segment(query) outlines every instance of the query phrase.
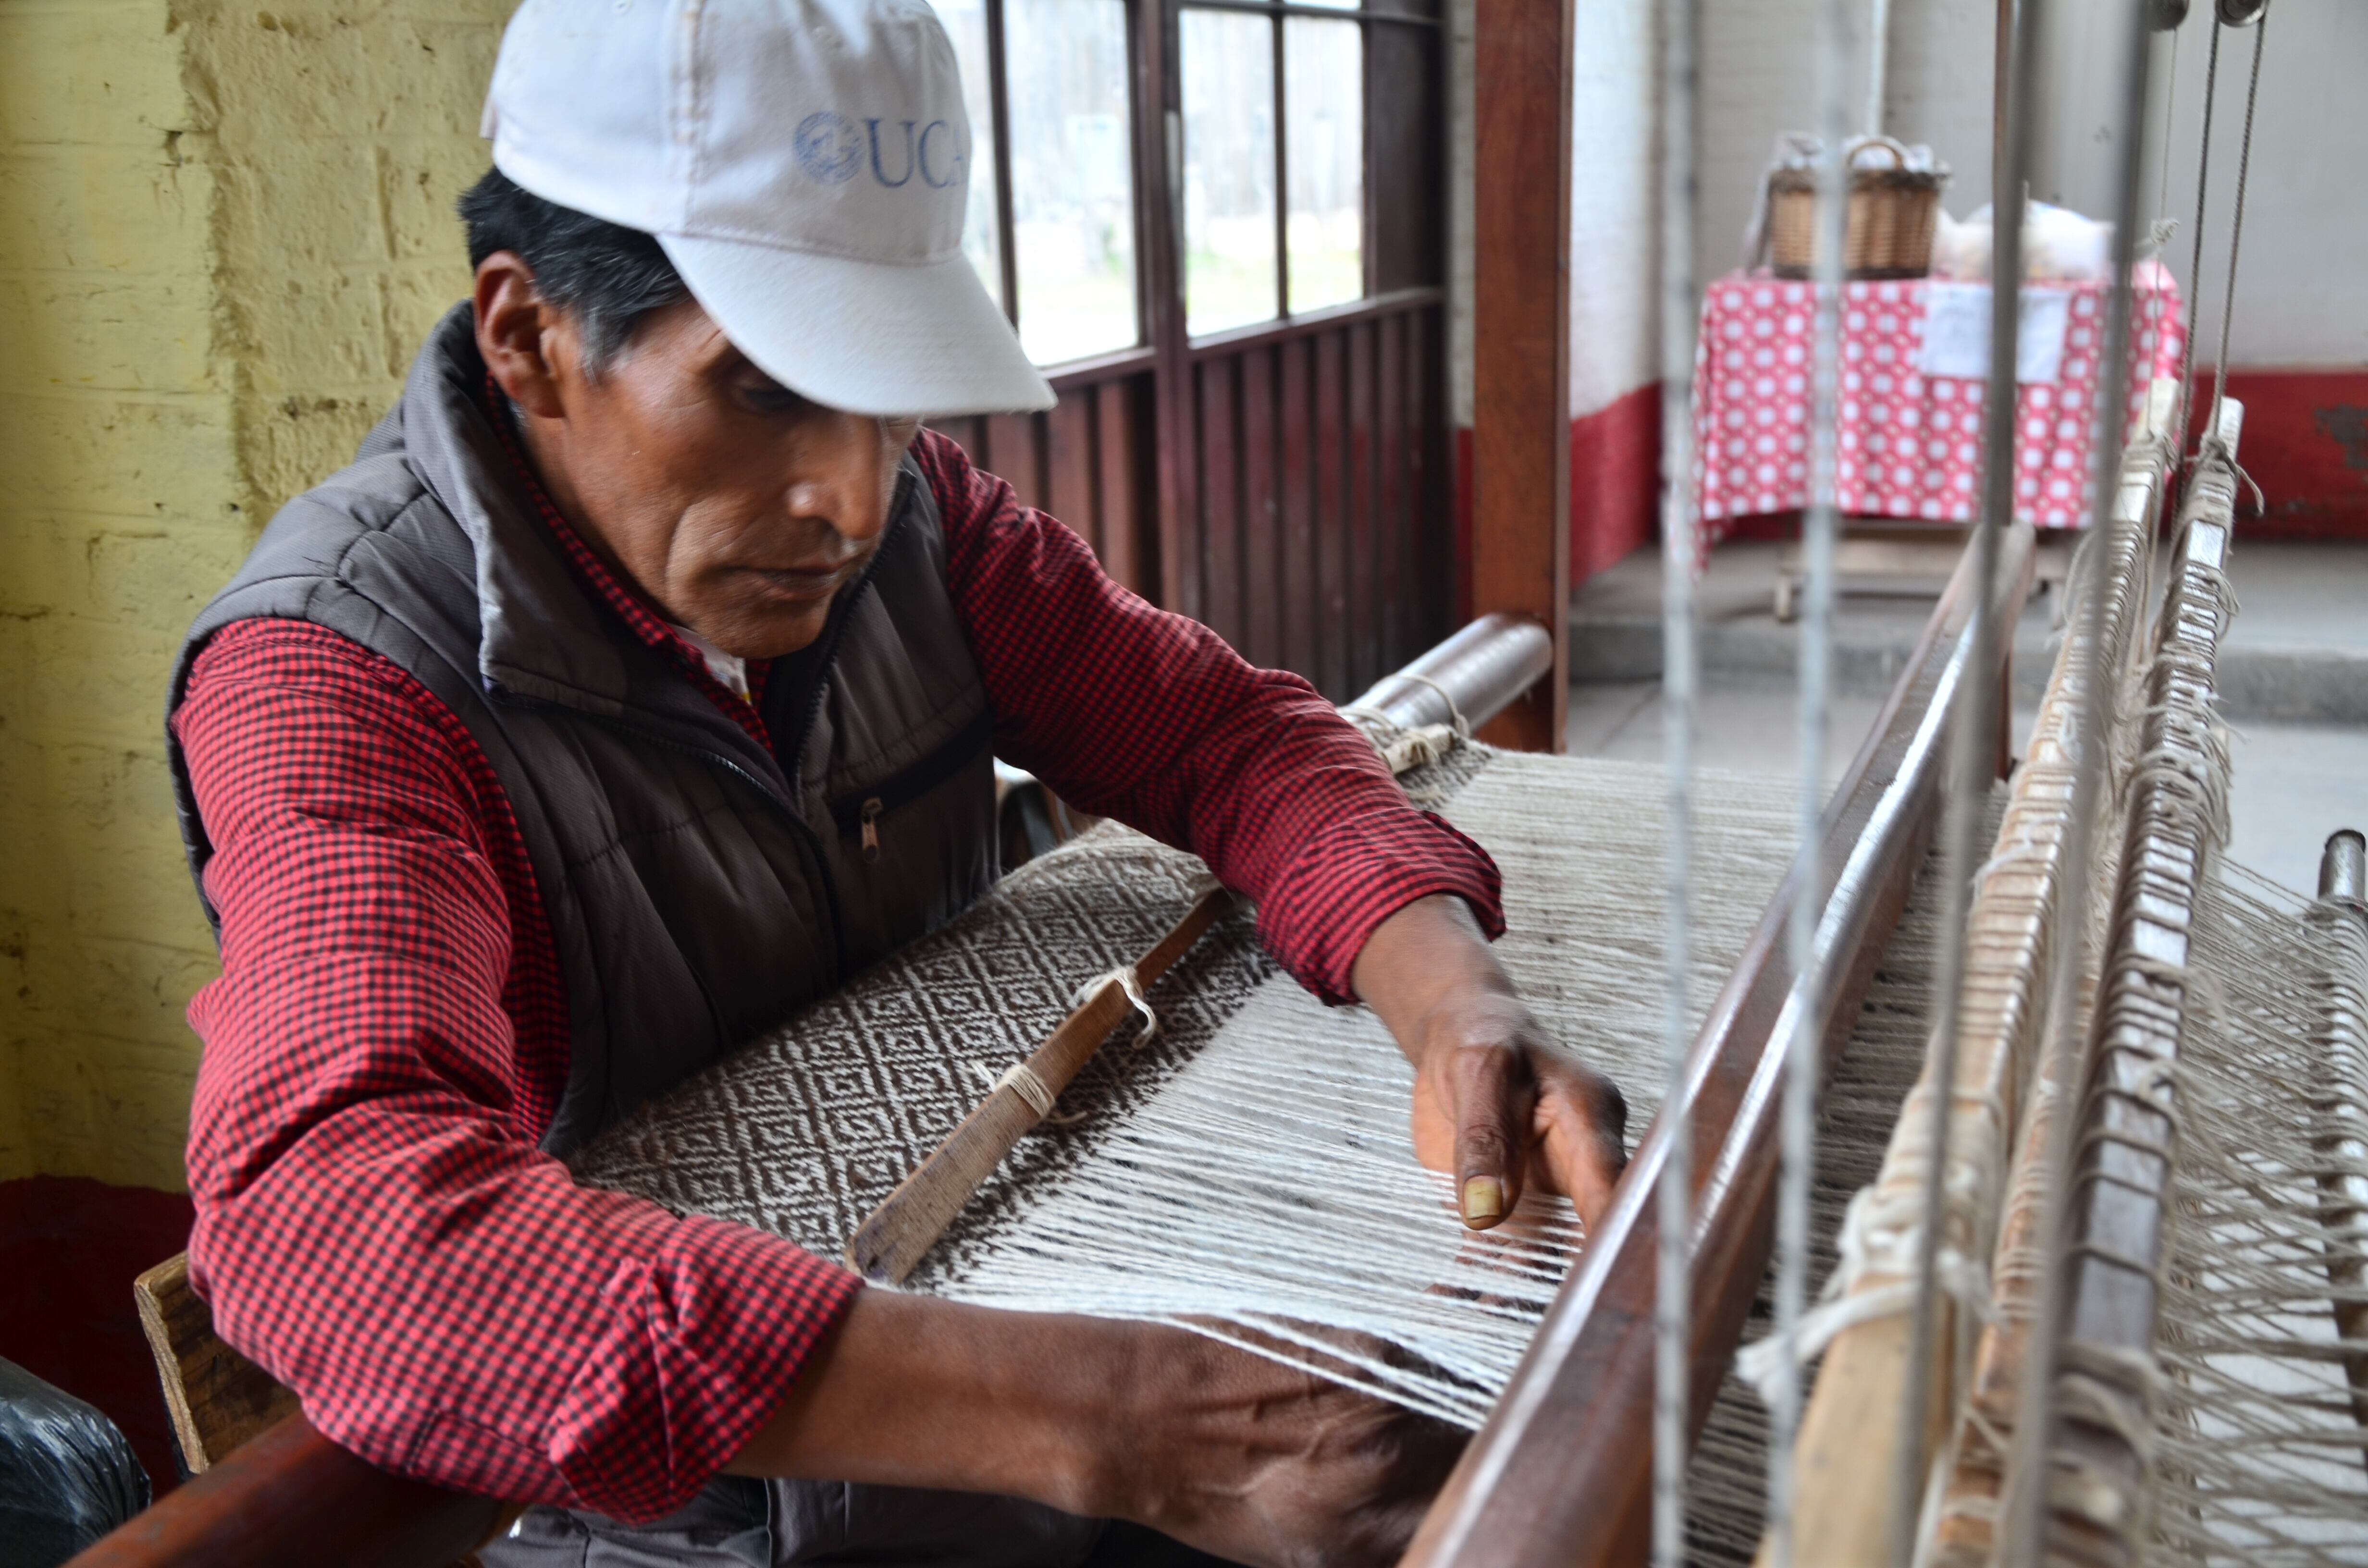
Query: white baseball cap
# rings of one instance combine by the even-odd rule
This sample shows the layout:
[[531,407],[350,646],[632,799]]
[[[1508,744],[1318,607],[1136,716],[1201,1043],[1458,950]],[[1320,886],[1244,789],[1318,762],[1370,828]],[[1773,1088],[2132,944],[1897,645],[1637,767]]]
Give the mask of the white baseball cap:
[[655,235],[697,301],[754,364],[786,387],[827,406],[865,415],[934,415],[1048,408],[1056,401],[960,248],[973,149],[952,49],[927,0],[524,0],[506,30],[482,122],[496,166],[518,186],[552,202]]

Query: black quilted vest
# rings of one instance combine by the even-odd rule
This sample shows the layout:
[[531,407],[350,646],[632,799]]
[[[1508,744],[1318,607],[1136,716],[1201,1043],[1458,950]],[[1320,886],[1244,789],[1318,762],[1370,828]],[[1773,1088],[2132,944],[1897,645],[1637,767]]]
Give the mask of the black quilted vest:
[[[661,656],[586,595],[509,481],[506,455],[474,393],[484,377],[465,303],[445,316],[416,359],[399,404],[365,441],[354,464],[286,506],[189,632],[174,676],[168,712],[181,702],[191,662],[214,631],[247,618],[289,618],[325,626],[393,661],[450,707],[490,758],[521,828],[565,983],[571,1040],[570,1080],[543,1146],[562,1154],[871,962],[941,924],[976,897],[996,875],[990,708],[950,597],[940,523],[929,488],[907,459],[884,540],[863,581],[844,590],[828,624],[818,682],[768,695],[768,719],[791,766],[784,767]],[[201,879],[211,847],[176,744],[169,756],[189,861]],[[878,851],[867,858],[860,829],[871,815]]]

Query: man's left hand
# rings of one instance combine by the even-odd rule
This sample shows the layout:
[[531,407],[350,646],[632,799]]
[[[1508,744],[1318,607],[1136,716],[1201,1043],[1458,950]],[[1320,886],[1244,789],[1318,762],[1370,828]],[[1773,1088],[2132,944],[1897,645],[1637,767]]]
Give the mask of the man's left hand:
[[1453,1174],[1464,1223],[1474,1229],[1489,1229],[1508,1215],[1531,1182],[1569,1198],[1588,1226],[1600,1221],[1624,1161],[1625,1103],[1616,1085],[1550,1039],[1516,991],[1462,898],[1441,893],[1409,903],[1376,927],[1360,953],[1350,975],[1358,994],[1384,1022],[1417,1069],[1411,1125],[1417,1156],[1428,1166]]

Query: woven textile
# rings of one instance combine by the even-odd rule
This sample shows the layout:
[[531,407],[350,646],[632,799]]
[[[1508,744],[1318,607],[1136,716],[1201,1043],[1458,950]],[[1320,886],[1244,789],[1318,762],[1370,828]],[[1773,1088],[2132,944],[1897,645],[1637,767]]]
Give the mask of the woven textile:
[[[1270,962],[1243,913],[1227,919],[1150,992],[1162,1028],[1147,1045],[1115,1035],[1062,1098],[1066,1126],[1046,1125],[1008,1157],[913,1281],[912,1288],[1009,1306],[1069,1306],[1121,1316],[1271,1324],[1279,1275],[1252,1269],[1146,1268],[1072,1232],[1082,1192],[1096,1211],[1162,1174],[1161,1159],[1206,1156],[1236,1190],[1167,1212],[1175,1222],[1212,1215],[1235,1238],[1261,1235],[1313,1275],[1287,1296],[1292,1322],[1389,1336],[1399,1303],[1352,1271],[1373,1261],[1357,1226],[1448,1268],[1479,1252],[1455,1220],[1445,1179],[1415,1166],[1405,1129],[1410,1071],[1370,1013],[1322,1007]],[[739,1221],[835,1255],[869,1212],[1066,1013],[1080,984],[1142,954],[1185,912],[1205,871],[1195,858],[1109,825],[1019,869],[963,916],[606,1135],[574,1162],[579,1180],[630,1190],[677,1210]],[[1659,883],[1664,848],[1661,772],[1648,766],[1516,756],[1473,745],[1407,778],[1408,790],[1488,846],[1504,871],[1510,928],[1497,949],[1550,1031],[1586,1052],[1629,1094],[1634,1134],[1650,1119],[1660,1075],[1660,921],[1637,915],[1636,892]],[[1793,823],[1790,787],[1753,777],[1702,773],[1696,784],[1695,1012],[1706,1010],[1789,860]],[[1418,1349],[1445,1358],[1452,1396],[1381,1383],[1382,1391],[1465,1421],[1486,1410],[1566,1266],[1576,1230],[1562,1201],[1531,1198],[1523,1218],[1545,1241],[1520,1264],[1527,1281],[1498,1322]],[[1212,1103],[1226,1113],[1262,1095],[1292,1115],[1198,1133]],[[1296,1136],[1318,1155],[1300,1171],[1287,1158]],[[1371,1162],[1361,1180],[1343,1177],[1351,1155]]]

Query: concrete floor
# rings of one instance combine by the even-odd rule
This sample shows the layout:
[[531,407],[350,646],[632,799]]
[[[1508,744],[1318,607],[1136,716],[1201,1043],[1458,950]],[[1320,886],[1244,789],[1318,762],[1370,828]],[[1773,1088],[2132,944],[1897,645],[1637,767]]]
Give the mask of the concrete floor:
[[[2231,858],[2305,894],[2315,892],[2317,860],[2326,835],[2341,826],[2368,828],[2368,545],[2244,543],[2241,535],[2231,570],[2241,608],[2223,651],[2223,685],[2234,754]],[[1694,749],[1699,766],[1793,776],[1797,744],[1791,629],[1773,622],[1770,600],[1776,546],[1738,542],[1715,551],[1698,601],[1702,671]],[[1662,756],[1664,719],[1658,668],[1658,562],[1650,548],[1625,560],[1575,595],[1570,750],[1575,754],[1651,760]],[[1838,675],[1825,776],[1837,778],[1872,724],[1890,678],[1930,612],[1929,597],[1848,595],[1837,614]],[[2050,607],[2036,604],[2017,631],[2017,749],[2027,740],[2032,703],[2052,661]]]

